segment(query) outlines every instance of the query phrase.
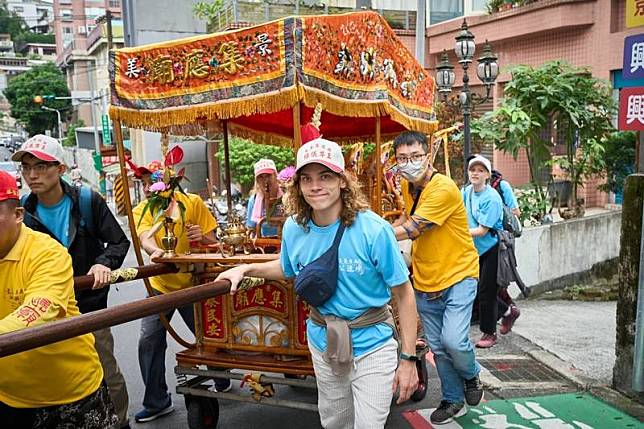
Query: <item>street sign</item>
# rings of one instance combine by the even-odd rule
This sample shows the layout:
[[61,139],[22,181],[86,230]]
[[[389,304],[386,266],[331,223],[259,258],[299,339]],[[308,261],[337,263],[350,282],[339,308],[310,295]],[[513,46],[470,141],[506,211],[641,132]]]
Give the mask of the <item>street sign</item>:
[[108,115],[104,114],[101,119],[102,119],[102,127],[103,145],[107,146],[112,145],[111,134],[110,128],[109,119]]
[[621,130],[629,130],[640,131],[644,130],[644,87],[635,87],[631,88],[624,88],[620,91],[619,114],[618,128]]
[[640,26],[644,26],[644,0],[626,0],[626,27],[631,28]]
[[644,33],[632,36],[626,37],[624,41],[623,65],[622,72],[622,76],[624,80],[632,80],[644,78]]

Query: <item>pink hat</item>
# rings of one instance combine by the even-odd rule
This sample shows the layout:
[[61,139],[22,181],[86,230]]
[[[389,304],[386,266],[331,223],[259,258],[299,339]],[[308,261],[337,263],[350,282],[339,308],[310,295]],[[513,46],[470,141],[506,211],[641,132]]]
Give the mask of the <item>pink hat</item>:
[[273,160],[267,159],[261,159],[254,164],[254,174],[256,178],[258,175],[268,173],[266,174],[275,173],[276,175],[277,171],[276,166]]
[[56,139],[43,135],[39,134],[32,137],[25,142],[18,151],[15,152],[11,158],[14,161],[20,162],[23,156],[28,153],[43,161],[52,162],[59,162],[60,164],[64,164],[63,149],[60,143]]
[[343,173],[345,168],[344,158],[340,147],[337,143],[321,138],[316,138],[301,146],[297,153],[296,172],[306,165],[313,163],[318,163],[323,165],[337,173]]

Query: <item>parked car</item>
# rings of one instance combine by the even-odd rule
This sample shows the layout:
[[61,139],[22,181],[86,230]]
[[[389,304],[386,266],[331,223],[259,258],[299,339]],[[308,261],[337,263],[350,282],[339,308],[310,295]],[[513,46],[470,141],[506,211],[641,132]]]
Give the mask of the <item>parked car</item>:
[[16,163],[9,161],[2,161],[4,162],[0,162],[0,171],[5,171],[13,175],[15,178],[17,182],[19,190],[22,186],[22,177],[20,173],[16,164]]

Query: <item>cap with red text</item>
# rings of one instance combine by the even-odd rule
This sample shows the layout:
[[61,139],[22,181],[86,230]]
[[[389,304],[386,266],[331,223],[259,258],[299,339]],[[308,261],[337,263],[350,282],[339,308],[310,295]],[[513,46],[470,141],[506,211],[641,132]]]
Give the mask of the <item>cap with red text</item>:
[[11,199],[19,200],[19,193],[16,180],[14,176],[4,171],[0,171],[0,202]]
[[60,143],[56,139],[43,135],[39,134],[32,137],[22,144],[21,148],[12,155],[11,159],[14,161],[20,162],[25,154],[30,154],[43,161],[52,162],[59,162],[60,164],[64,164],[64,152]]
[[343,173],[345,168],[345,163],[341,148],[337,143],[321,138],[317,138],[308,142],[300,147],[297,154],[296,172],[306,165],[313,163],[318,163],[323,165],[337,173]]

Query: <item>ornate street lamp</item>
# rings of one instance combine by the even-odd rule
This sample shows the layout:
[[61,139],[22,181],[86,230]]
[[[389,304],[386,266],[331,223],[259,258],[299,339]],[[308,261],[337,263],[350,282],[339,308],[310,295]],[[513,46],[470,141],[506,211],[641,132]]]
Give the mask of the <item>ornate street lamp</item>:
[[441,61],[437,67],[436,82],[438,89],[439,93],[447,93],[451,92],[453,86],[455,81],[455,76],[454,67],[449,62],[448,55],[445,49],[441,57]]
[[[464,139],[464,180],[467,180],[467,159],[470,155],[471,149],[470,122],[471,112],[474,106],[486,102],[490,97],[491,89],[495,82],[499,72],[498,58],[492,53],[491,46],[487,39],[483,51],[483,55],[479,58],[476,71],[479,79],[486,87],[486,95],[482,97],[471,92],[469,85],[469,77],[467,72],[475,53],[476,47],[474,40],[475,38],[468,28],[465,18],[460,31],[456,37],[455,52],[463,70],[462,87],[459,97],[459,103],[463,111]],[[455,79],[454,67],[449,62],[447,52],[443,51],[440,62],[437,66],[436,79],[439,94],[443,96],[444,102],[448,102],[447,96],[451,92]]]

